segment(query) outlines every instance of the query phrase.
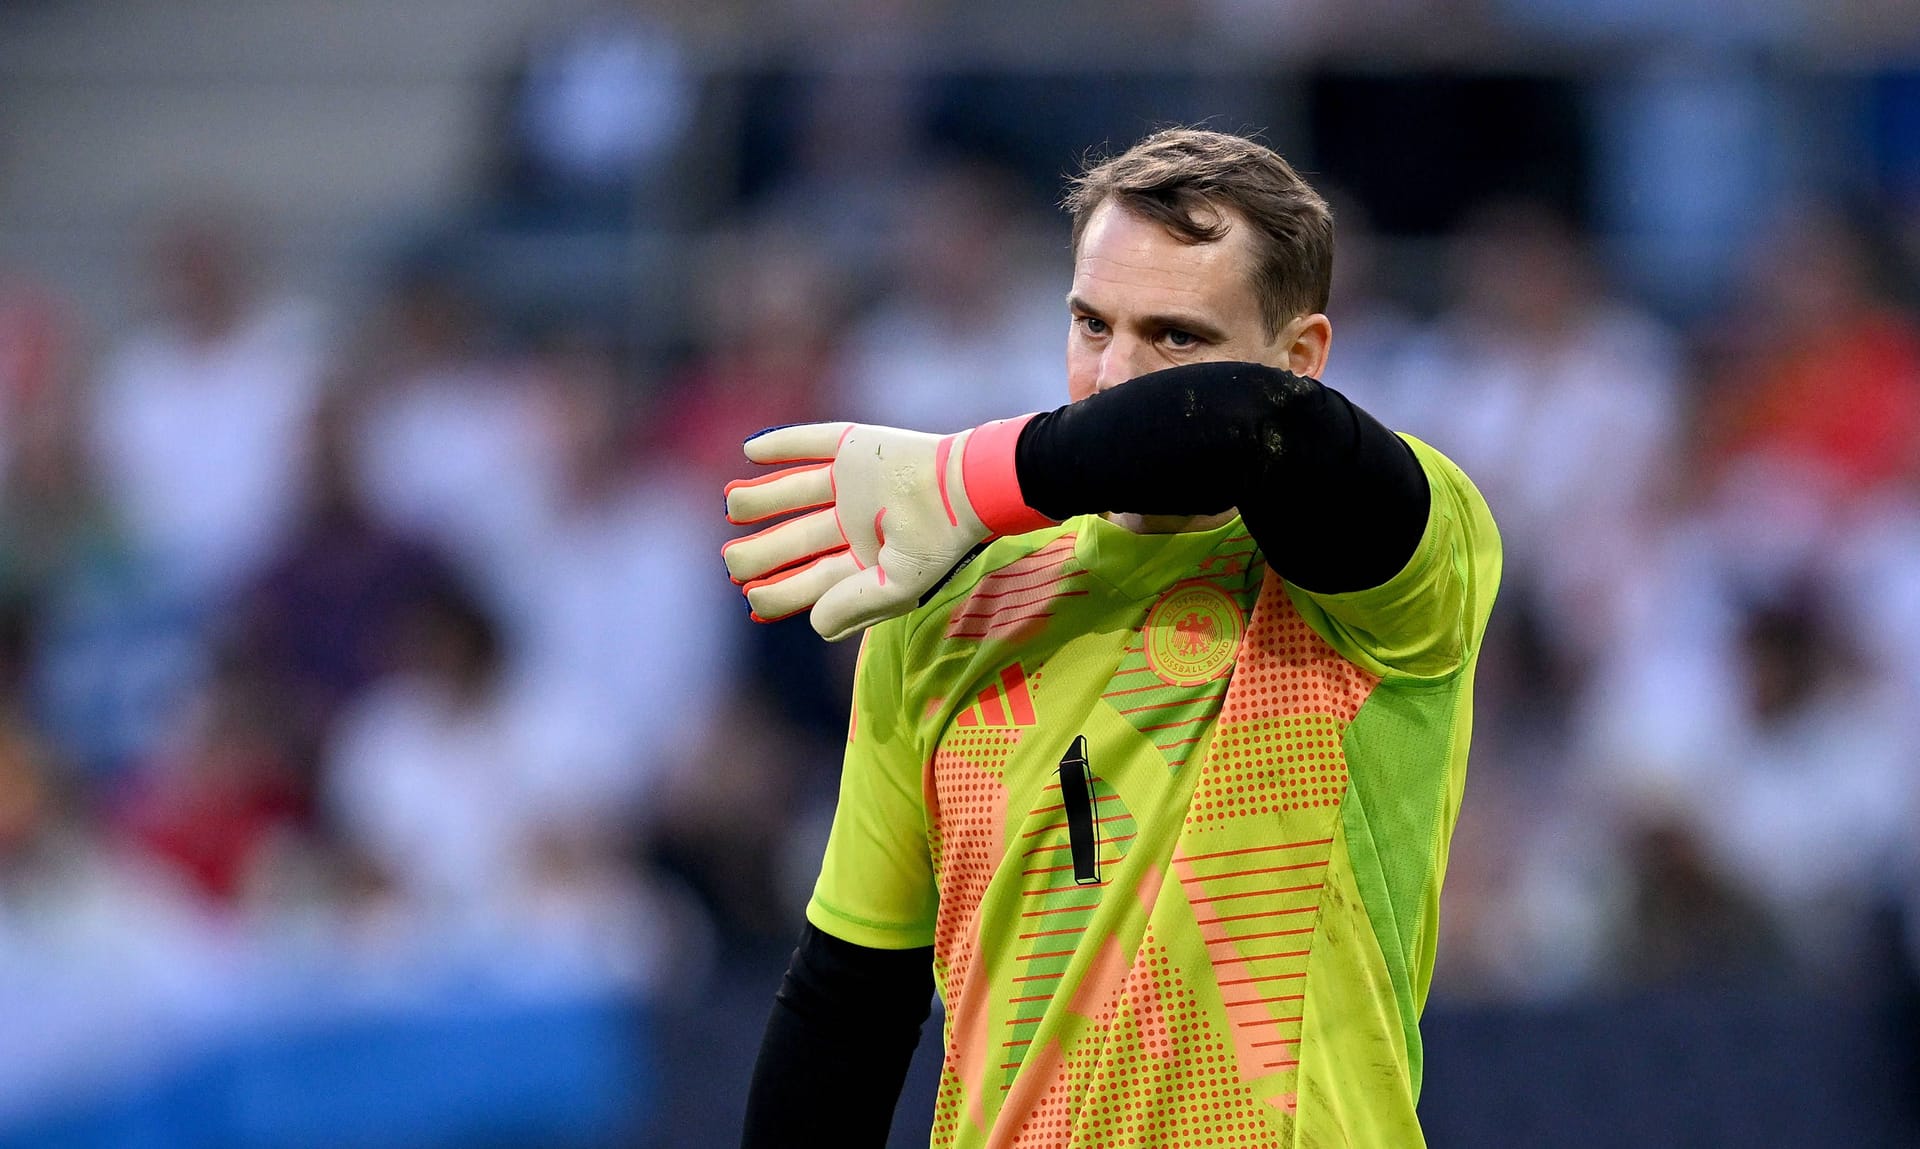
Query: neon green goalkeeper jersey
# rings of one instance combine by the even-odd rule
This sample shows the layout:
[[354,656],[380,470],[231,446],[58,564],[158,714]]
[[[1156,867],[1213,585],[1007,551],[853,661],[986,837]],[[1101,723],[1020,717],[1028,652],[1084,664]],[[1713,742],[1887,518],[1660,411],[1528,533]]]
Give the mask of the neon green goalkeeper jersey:
[[[1423,1143],[1415,1112],[1422,1068],[1418,1023],[1433,969],[1441,882],[1464,783],[1475,659],[1500,576],[1501,544],[1483,499],[1451,461],[1411,438],[1432,490],[1429,517],[1415,556],[1387,584],[1357,593],[1312,594],[1274,575],[1239,518],[1213,531],[1141,536],[1094,516],[995,543],[919,610],[873,628],[862,649],[837,816],[808,917],[828,934],[875,949],[934,946],[936,983],[946,1007],[945,1056],[931,1139],[934,1146],[1413,1146]],[[1083,735],[1085,770],[1061,763]]]

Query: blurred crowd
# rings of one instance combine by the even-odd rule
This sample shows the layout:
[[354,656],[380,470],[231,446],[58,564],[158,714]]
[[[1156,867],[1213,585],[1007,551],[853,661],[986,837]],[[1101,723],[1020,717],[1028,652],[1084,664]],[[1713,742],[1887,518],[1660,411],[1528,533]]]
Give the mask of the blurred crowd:
[[[1030,174],[1073,163],[1048,132],[996,139],[986,114],[941,130],[940,104],[970,106],[955,77],[858,66],[875,37],[839,41],[824,64],[747,85],[749,139],[706,134],[708,86],[669,26],[625,8],[536,34],[501,91],[483,196],[382,254],[340,298],[294,298],[275,275],[271,205],[175,204],[157,217],[134,283],[142,322],[103,331],[50,286],[0,267],[0,999],[37,1005],[50,1052],[169,1010],[205,1016],[294,967],[408,983],[481,976],[530,987],[685,988],[739,947],[783,943],[795,933],[832,806],[853,652],[818,642],[803,620],[754,627],[719,564],[721,484],[740,473],[739,440],[764,425],[847,417],[942,431],[1063,402],[1067,227]],[[1332,187],[1341,221],[1329,384],[1458,460],[1488,496],[1507,542],[1507,578],[1481,667],[1471,773],[1446,885],[1436,995],[1540,1001],[1676,980],[1762,977],[1823,987],[1871,985],[1920,951],[1920,333],[1919,266],[1896,238],[1920,219],[1920,198],[1774,202],[1704,304],[1678,310],[1629,287],[1580,213],[1550,196],[1487,197],[1408,259],[1359,186]],[[732,156],[723,195],[677,176]]]

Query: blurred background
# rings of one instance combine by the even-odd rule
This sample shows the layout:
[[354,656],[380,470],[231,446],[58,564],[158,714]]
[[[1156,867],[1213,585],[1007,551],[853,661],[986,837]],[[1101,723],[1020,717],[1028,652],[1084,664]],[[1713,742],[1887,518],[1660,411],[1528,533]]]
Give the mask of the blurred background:
[[[1920,6],[1864,0],[707,0],[5,0],[0,3],[0,1146],[716,1146],[736,1140],[746,1076],[826,837],[853,653],[818,642],[803,620],[756,628],[722,574],[720,488],[755,428],[830,416],[945,430],[1063,402],[1069,228],[1053,203],[1079,161],[1174,121],[1261,132],[1334,199],[1340,226],[1330,384],[1459,460],[1487,494],[1507,540],[1507,581],[1481,666],[1473,764],[1446,891],[1421,1108],[1435,1146],[1920,1144]],[[937,1013],[896,1121],[896,1145],[925,1145],[937,1058]]]

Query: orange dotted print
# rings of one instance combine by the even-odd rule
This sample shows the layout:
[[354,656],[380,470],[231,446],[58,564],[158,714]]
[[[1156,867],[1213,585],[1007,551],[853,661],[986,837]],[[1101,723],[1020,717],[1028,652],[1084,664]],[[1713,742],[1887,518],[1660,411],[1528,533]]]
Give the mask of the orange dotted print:
[[[927,784],[930,850],[939,894],[935,926],[935,966],[945,993],[953,997],[965,991],[978,945],[977,914],[988,886],[1005,853],[1005,824],[1008,795],[1002,774],[1018,740],[1019,730],[1000,728],[961,729],[952,727],[929,764]],[[958,1121],[966,1118],[965,1089],[979,1089],[980,1081],[964,1082],[951,1032],[945,1044],[948,1051],[936,1104],[936,1144],[951,1143]],[[948,1025],[952,1026],[960,1002],[949,1000]]]
[[1337,807],[1349,783],[1341,741],[1345,724],[1328,715],[1301,715],[1239,724],[1221,723],[1212,753],[1189,805],[1188,825],[1249,816],[1270,816],[1300,809]]
[[[962,745],[935,752],[929,837],[939,894],[935,931],[935,961],[943,973],[943,985],[962,986],[976,941],[975,917],[986,890],[1002,858],[1007,791],[999,773],[1013,747],[998,732],[948,740]],[[991,765],[977,761],[975,753],[989,760]]]
[[1341,656],[1318,635],[1295,608],[1281,580],[1269,571],[1248,627],[1248,637],[1222,709],[1222,721],[1240,723],[1286,715],[1325,714],[1350,724],[1379,679]]
[[1188,827],[1218,824],[1245,817],[1271,817],[1313,810],[1330,811],[1341,804],[1348,782],[1342,739],[1349,725],[1379,679],[1338,654],[1302,619],[1278,577],[1269,573],[1248,628],[1249,636],[1223,702],[1214,740],[1187,815]]
[[1227,1036],[1218,1032],[1193,991],[1182,983],[1165,946],[1154,940],[1150,929],[1122,985],[1115,986],[1106,1004],[1028,1112],[1016,1116],[1012,1146],[1051,1149],[1062,1146],[1124,1148],[1177,1145],[1255,1148],[1277,1144],[1287,1117],[1264,1104],[1236,1071]]

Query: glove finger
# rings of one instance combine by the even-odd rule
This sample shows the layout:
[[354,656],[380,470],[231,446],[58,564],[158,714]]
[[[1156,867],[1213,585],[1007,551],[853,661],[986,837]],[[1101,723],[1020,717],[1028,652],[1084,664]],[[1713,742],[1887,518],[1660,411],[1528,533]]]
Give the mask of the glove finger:
[[849,543],[840,530],[835,510],[829,507],[778,524],[750,535],[732,540],[723,546],[722,551],[730,576],[737,583],[745,583],[812,557],[847,547]]
[[833,480],[830,473],[831,463],[816,463],[784,470],[758,478],[732,481],[724,488],[727,518],[737,525],[749,524],[782,514],[830,505],[834,500]]
[[817,633],[830,642],[839,642],[885,619],[905,613],[914,607],[916,599],[908,584],[887,577],[881,564],[874,564],[838,582],[821,594],[811,613],[810,620]]
[[842,440],[854,424],[847,422],[800,424],[774,428],[757,434],[743,442],[745,456],[753,462],[766,464],[833,459]]
[[764,622],[777,621],[809,608],[827,591],[850,576],[860,574],[860,567],[847,551],[841,550],[823,556],[809,563],[748,583],[744,589],[754,620]]

